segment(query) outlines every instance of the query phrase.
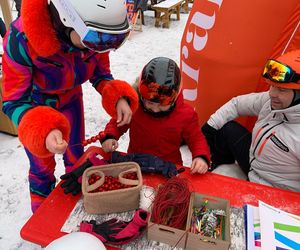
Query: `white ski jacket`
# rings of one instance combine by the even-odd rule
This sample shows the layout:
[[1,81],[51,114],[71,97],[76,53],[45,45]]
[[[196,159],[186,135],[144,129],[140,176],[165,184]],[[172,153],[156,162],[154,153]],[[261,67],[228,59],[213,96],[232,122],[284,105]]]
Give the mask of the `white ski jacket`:
[[248,176],[250,181],[300,192],[300,104],[281,110],[271,110],[270,99],[268,92],[254,93],[235,97],[225,104],[210,117],[208,124],[216,129],[220,129],[226,123],[240,116],[259,116],[252,132],[252,141],[250,149],[250,163],[251,167]]

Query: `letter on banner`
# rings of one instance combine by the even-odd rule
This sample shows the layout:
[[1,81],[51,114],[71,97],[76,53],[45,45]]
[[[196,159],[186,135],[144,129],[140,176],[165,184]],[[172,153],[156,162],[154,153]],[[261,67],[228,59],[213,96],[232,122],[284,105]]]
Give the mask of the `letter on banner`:
[[198,113],[200,124],[204,123],[214,111],[233,97],[242,94],[253,92],[257,89],[258,82],[261,76],[262,67],[271,54],[282,32],[286,26],[293,12],[298,4],[298,0],[291,0],[287,1],[279,0],[274,5],[274,0],[250,0],[240,1],[218,0],[196,0],[193,4],[181,41],[181,59],[180,63],[182,75],[183,87],[183,92],[186,102],[192,105]]

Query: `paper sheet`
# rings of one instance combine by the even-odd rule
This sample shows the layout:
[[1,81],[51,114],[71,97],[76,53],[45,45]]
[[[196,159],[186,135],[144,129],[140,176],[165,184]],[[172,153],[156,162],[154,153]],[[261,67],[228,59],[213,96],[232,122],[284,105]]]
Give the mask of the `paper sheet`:
[[300,217],[293,215],[271,206],[263,202],[259,201],[259,208],[261,231],[261,250],[300,250]]

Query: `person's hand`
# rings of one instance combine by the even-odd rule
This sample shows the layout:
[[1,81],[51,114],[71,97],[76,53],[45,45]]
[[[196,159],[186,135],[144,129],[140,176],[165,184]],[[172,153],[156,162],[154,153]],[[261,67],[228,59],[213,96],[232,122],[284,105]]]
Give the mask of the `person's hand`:
[[102,142],[101,146],[102,144],[102,148],[106,153],[115,151],[118,147],[118,141],[114,139],[109,139],[105,140],[104,142]]
[[124,98],[120,98],[117,103],[116,107],[117,115],[117,126],[119,127],[130,123],[132,116],[132,111],[126,99]]
[[71,193],[74,195],[76,195],[81,192],[81,181],[79,181],[79,179],[83,174],[85,170],[93,165],[91,161],[88,159],[82,164],[76,168],[72,171],[61,176],[60,178],[64,181],[61,186],[64,190],[65,195],[66,194]]
[[211,126],[207,123],[205,123],[202,127],[201,129],[205,137],[207,142],[210,149],[211,158],[211,162],[210,166],[209,171],[213,171],[219,164],[217,160],[216,162],[216,155],[218,155],[217,142],[216,144],[217,138],[218,130]]
[[206,123],[202,126],[201,130],[204,135],[210,148],[215,146],[215,140],[217,132],[218,131],[207,123]]
[[202,174],[206,173],[208,170],[208,165],[205,160],[200,157],[195,157],[197,158],[194,158],[192,162],[191,169],[190,173],[193,174],[197,173]]
[[45,141],[46,147],[49,151],[50,152],[54,154],[62,154],[66,151],[68,144],[63,138],[61,130],[55,129],[51,131],[50,132],[47,136]]

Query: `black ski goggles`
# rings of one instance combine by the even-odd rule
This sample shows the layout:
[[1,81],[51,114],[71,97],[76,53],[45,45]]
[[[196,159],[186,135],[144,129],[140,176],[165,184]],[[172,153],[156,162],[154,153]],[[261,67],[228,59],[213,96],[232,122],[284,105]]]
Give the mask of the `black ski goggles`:
[[297,83],[300,79],[300,74],[298,74],[289,66],[273,59],[269,59],[265,65],[263,73],[263,77],[277,83]]

